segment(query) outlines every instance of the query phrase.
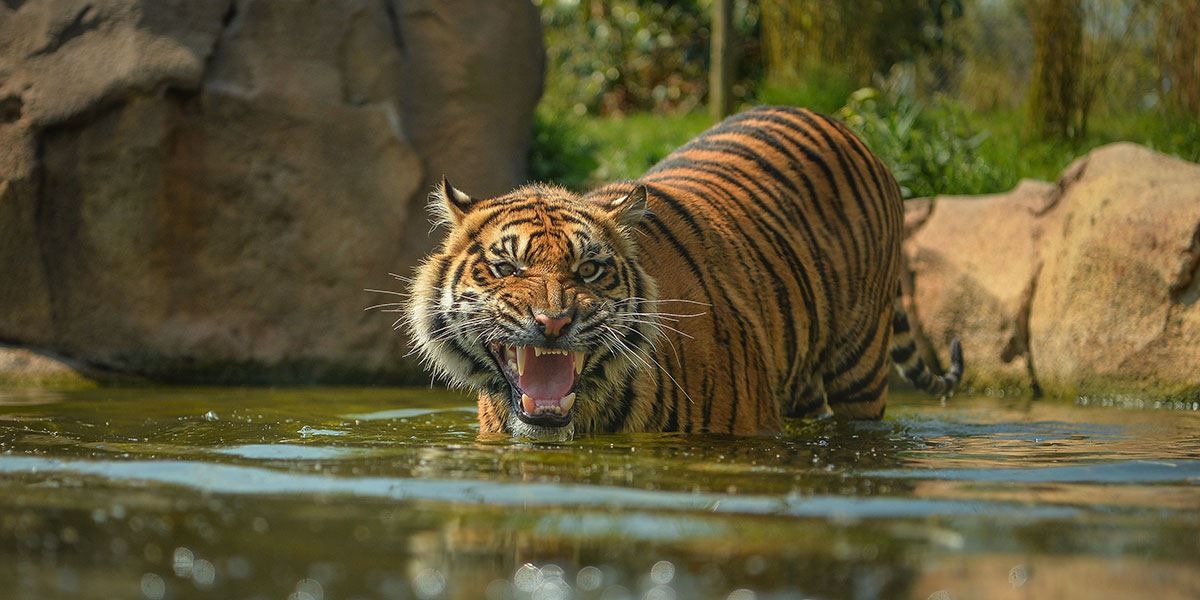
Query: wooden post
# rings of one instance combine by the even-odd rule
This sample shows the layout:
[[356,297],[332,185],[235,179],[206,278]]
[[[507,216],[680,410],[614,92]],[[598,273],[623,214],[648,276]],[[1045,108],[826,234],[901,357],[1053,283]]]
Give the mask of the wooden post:
[[711,60],[709,78],[709,105],[710,113],[714,121],[718,121],[729,115],[732,109],[733,47],[732,0],[713,0],[713,7],[711,37]]

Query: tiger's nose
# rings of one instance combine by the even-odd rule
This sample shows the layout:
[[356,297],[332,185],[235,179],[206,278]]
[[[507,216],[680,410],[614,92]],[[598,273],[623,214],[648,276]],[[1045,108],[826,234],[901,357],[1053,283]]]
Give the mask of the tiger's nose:
[[543,326],[546,337],[557,337],[560,333],[562,329],[572,321],[571,317],[567,313],[553,318],[541,313],[535,315],[535,321]]

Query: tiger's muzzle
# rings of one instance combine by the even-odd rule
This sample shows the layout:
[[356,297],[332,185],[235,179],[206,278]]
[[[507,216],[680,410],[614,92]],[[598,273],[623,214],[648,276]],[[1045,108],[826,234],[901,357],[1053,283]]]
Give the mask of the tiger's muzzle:
[[511,345],[495,342],[489,346],[509,384],[512,409],[517,418],[528,424],[546,427],[563,427],[569,423],[576,398],[575,386],[585,364],[586,356],[584,352],[551,347],[528,345]]

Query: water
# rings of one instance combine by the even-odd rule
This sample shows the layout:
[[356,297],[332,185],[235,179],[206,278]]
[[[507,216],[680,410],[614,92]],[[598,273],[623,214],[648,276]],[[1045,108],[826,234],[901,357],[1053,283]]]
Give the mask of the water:
[[436,599],[555,599],[1014,598],[1200,598],[1200,406],[1088,399],[1071,402],[958,396],[947,405],[901,394],[880,423],[794,423],[786,435],[761,438],[670,435],[599,436],[556,445],[523,445],[506,439],[477,439],[473,406],[464,396],[432,390],[274,390],[141,388],[64,392],[0,390],[0,598]]

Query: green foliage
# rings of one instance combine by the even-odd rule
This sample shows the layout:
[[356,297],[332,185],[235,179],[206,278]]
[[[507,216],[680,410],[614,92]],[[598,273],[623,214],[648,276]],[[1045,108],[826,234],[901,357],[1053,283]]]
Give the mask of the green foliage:
[[588,184],[589,178],[599,165],[597,158],[602,149],[601,145],[586,132],[583,118],[568,116],[557,118],[550,117],[543,111],[538,111],[535,115],[533,141],[529,155],[529,179],[533,181],[555,183],[574,190],[581,190]]
[[551,118],[544,111],[538,113],[535,123],[534,143],[530,155],[530,180],[556,183],[573,190],[580,191],[611,181],[637,178],[665,156],[705,129],[711,122],[706,114],[700,111],[684,114],[662,115],[637,114],[628,116]]
[[1005,181],[1004,173],[980,156],[979,149],[988,136],[974,129],[960,106],[944,100],[931,104],[922,103],[912,96],[884,89],[864,88],[852,93],[837,115],[861,136],[866,144],[888,164],[897,180],[905,198],[951,193],[972,194],[998,190]]
[[[1164,56],[1179,59],[1181,69],[1194,67],[1192,47],[1196,11],[1187,0],[1161,0],[1183,8],[1159,11],[1142,0],[1090,0],[1085,4],[1081,115],[1087,117],[1087,127],[1075,126],[1070,141],[1025,135],[1035,47],[1028,0],[903,0],[881,3],[816,0],[806,2],[736,0],[735,18],[740,56],[735,96],[743,102],[802,106],[844,118],[893,169],[907,196],[1001,192],[1012,188],[1021,177],[1054,180],[1068,163],[1097,146],[1124,139],[1193,161],[1200,161],[1200,121],[1167,111],[1170,92],[1188,83],[1190,74],[1164,70]],[[531,179],[553,181],[579,190],[609,180],[635,178],[711,123],[700,107],[706,98],[710,0],[536,0],[542,11],[548,58],[546,93],[539,111],[530,163]],[[764,76],[773,51],[799,52],[789,76]],[[888,78],[869,89],[857,91],[879,71],[888,70]],[[795,27],[779,24],[798,17]]]
[[757,100],[763,104],[798,106],[829,114],[837,112],[845,103],[847,98],[859,87],[844,70],[820,67],[811,68],[802,80],[791,80],[790,84],[785,84],[779,79],[765,84],[758,89]]
[[[908,198],[941,194],[975,194],[1003,192],[1013,188],[1022,177],[1054,181],[1069,163],[1097,146],[1121,140],[1131,141],[1195,162],[1200,161],[1200,122],[1184,115],[1144,112],[1121,118],[1096,119],[1085,137],[1074,142],[1024,139],[1021,135],[1025,116],[1020,108],[979,112],[944,97],[925,103],[885,82],[878,88],[867,88],[851,93],[840,110],[828,111],[848,123],[891,168]],[[637,178],[666,155],[704,130],[711,123],[706,113],[699,111],[687,114],[657,115],[643,113],[617,117],[566,118],[559,122],[541,114],[531,164],[533,179],[557,182],[579,190],[614,180]],[[803,98],[810,93],[803,90],[780,90],[771,103],[779,103],[779,98]]]
[[887,73],[896,63],[913,61],[920,57],[937,57],[929,63],[939,79],[944,77],[957,50],[946,34],[949,25],[964,15],[964,0],[889,0],[885,2],[865,2],[861,0],[761,0],[761,31],[768,76],[772,82],[806,82],[814,70],[836,68],[857,85],[866,84],[874,74]]
[[[711,0],[676,0],[668,3],[637,0],[535,0],[541,10],[548,64],[544,107],[557,115],[614,114],[643,110],[687,112],[697,109],[706,98],[709,54]],[[745,67],[735,75],[734,98],[746,97],[750,84],[758,78],[757,13],[754,2],[735,2],[734,25],[738,35],[737,63]]]

